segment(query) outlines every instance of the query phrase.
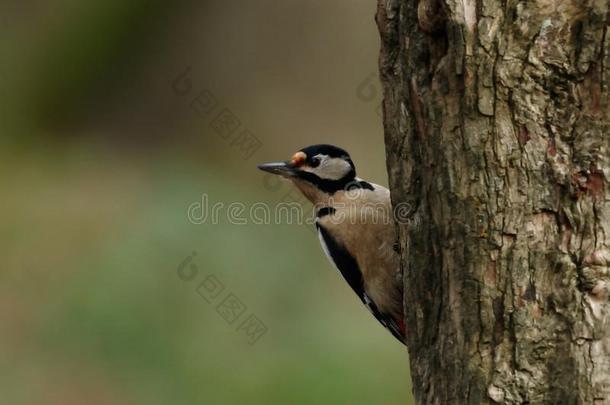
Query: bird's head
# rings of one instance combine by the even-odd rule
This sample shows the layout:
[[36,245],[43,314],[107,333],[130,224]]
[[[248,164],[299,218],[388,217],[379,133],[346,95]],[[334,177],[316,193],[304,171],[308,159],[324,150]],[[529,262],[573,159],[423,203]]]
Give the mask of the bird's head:
[[355,167],[349,155],[344,149],[331,145],[321,144],[306,147],[293,154],[289,160],[280,162],[266,163],[258,165],[259,169],[291,179],[303,191],[310,200],[314,200],[310,194],[314,191],[331,195],[337,191],[345,189],[356,177]]

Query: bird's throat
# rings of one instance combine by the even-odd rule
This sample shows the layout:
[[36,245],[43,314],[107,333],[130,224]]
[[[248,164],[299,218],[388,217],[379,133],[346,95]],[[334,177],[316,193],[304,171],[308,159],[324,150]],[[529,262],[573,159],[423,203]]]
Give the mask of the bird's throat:
[[331,200],[332,202],[332,195],[328,193],[321,190],[314,185],[304,180],[297,178],[293,178],[295,179],[291,179],[295,185],[306,198],[313,204],[317,206],[328,205]]

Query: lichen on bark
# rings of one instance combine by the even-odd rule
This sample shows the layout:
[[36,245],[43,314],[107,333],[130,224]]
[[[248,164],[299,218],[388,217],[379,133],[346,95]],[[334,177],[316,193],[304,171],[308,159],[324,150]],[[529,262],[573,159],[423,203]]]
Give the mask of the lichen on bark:
[[410,203],[413,220],[398,224],[405,289],[406,320],[415,398],[422,404],[471,404],[494,403],[519,404],[610,404],[610,70],[609,5],[607,0],[378,0],[377,22],[381,36],[380,75],[384,90],[384,123],[388,170],[393,203]]

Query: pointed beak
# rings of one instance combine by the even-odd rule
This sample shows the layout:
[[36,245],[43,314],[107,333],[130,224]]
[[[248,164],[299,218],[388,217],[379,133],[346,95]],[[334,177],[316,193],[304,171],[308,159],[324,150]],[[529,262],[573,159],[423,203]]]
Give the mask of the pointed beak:
[[273,174],[280,175],[285,177],[294,175],[295,171],[295,166],[289,161],[285,162],[279,162],[265,163],[257,165],[259,169]]

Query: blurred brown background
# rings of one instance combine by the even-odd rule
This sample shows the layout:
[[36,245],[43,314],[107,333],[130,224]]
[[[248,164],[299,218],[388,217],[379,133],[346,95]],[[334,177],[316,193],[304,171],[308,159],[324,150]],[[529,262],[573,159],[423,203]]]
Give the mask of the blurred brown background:
[[[362,177],[386,185],[382,125],[378,110],[381,96],[376,73],[379,42],[374,19],[374,1],[230,1],[182,2],[98,0],[18,1],[3,1],[0,17],[0,125],[2,202],[0,235],[3,257],[0,288],[0,402],[10,404],[167,404],[297,403],[404,404],[411,400],[406,352],[367,312],[326,260],[308,225],[289,224],[237,225],[222,217],[218,223],[193,224],[187,217],[187,208],[207,194],[210,203],[275,203],[296,197],[285,183],[271,183],[254,167],[257,162],[284,159],[305,145],[324,142],[340,145],[350,152]],[[265,324],[266,332],[253,344],[241,324],[251,314]],[[221,304],[228,295],[242,305],[243,315],[233,322],[223,319]],[[205,281],[221,283],[224,289],[206,302],[197,289]],[[195,274],[189,282],[178,277],[180,265]],[[230,118],[229,126],[220,127],[216,118],[222,113]]]

